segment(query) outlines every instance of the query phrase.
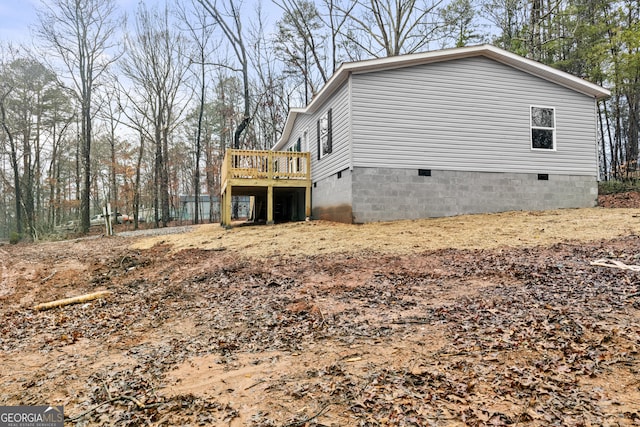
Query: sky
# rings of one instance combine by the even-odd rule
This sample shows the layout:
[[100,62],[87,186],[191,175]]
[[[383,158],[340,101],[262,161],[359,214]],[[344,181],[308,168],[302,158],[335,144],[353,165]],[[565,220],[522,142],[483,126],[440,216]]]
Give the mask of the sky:
[[[0,0],[0,42],[24,43],[30,45],[32,41],[32,29],[38,22],[37,14],[36,10],[41,7],[42,2],[48,0]],[[131,15],[139,2],[138,0],[116,0],[116,7],[118,12],[122,12],[126,11]]]
[[7,42],[26,43],[30,43],[31,38],[30,34],[29,27],[35,24],[37,20],[36,11],[37,0],[0,0],[0,41]]
[[[36,25],[38,21],[36,10],[41,6],[41,0],[0,0],[0,43],[8,42],[17,43],[22,43],[30,45],[32,41],[32,27]],[[126,11],[131,16],[140,0],[116,0],[117,8],[118,11]],[[272,19],[279,16],[281,11],[268,0],[261,0],[263,10],[266,14],[268,19]],[[260,0],[245,0],[244,5],[255,4]]]

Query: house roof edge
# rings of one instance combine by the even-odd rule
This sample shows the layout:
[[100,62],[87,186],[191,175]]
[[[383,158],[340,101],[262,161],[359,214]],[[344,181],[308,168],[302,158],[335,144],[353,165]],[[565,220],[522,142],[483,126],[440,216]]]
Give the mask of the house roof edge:
[[279,150],[289,138],[297,115],[314,113],[351,75],[392,69],[479,56],[484,56],[504,64],[597,99],[602,99],[610,96],[611,92],[607,89],[566,72],[507,51],[489,44],[454,48],[411,54],[343,63],[315,96],[305,108],[296,108],[289,111],[284,130],[278,142],[274,145],[273,150]]

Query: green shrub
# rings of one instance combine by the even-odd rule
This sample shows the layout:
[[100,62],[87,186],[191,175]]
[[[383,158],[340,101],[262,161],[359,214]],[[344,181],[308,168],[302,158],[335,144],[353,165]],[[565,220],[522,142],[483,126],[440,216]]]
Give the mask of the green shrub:
[[635,191],[640,192],[640,180],[631,180],[625,181],[613,180],[608,181],[601,181],[598,186],[599,194],[605,195],[609,194],[613,194],[631,191]]
[[9,239],[10,244],[17,244],[21,239],[21,238],[20,234],[14,231],[15,232],[11,232]]

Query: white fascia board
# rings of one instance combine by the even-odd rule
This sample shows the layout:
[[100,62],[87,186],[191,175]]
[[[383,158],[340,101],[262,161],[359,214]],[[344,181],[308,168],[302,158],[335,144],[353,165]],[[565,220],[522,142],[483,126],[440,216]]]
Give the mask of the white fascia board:
[[446,49],[421,53],[376,59],[350,63],[344,65],[352,74],[357,74],[413,66],[478,56],[484,56],[520,70],[579,92],[598,99],[610,96],[610,91],[590,82],[560,70],[520,56],[488,44],[475,46]]
[[286,142],[289,139],[297,114],[308,114],[312,113],[327,99],[334,93],[349,76],[349,72],[345,71],[345,67],[350,64],[342,64],[339,68],[316,95],[315,95],[310,103],[304,108],[293,108],[289,111],[283,132],[279,140],[272,149],[272,151],[278,151]]
[[485,56],[520,70],[584,94],[599,99],[608,97],[612,94],[609,90],[566,72],[554,68],[495,47],[490,45],[485,45],[486,51]]
[[295,122],[297,115],[305,112],[306,109],[300,108],[293,108],[289,110],[287,118],[285,124],[282,135],[275,145],[271,149],[271,151],[278,151],[285,145],[289,138]]

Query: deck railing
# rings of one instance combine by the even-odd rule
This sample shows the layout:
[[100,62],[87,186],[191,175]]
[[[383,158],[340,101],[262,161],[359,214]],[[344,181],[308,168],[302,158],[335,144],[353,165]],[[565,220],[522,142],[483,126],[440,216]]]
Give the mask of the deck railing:
[[273,179],[292,180],[310,180],[310,153],[306,152],[242,150],[227,149],[221,172],[223,183],[226,183],[230,179],[248,179],[269,180]]

